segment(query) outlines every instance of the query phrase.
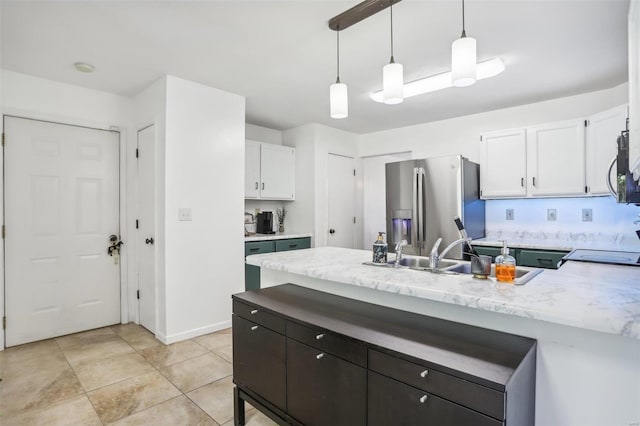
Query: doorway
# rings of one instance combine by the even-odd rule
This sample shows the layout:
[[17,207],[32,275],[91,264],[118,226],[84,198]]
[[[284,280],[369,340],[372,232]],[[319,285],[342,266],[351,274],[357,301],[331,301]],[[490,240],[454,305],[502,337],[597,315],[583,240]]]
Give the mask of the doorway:
[[119,323],[120,319],[120,273],[119,250],[120,235],[119,212],[119,154],[120,134],[116,132],[9,116],[4,116],[5,144],[4,148],[5,268],[5,309],[6,318],[5,343],[7,347]]
[[327,245],[335,247],[354,248],[355,238],[355,175],[354,158],[335,154],[328,154],[328,223],[329,227],[328,232]]

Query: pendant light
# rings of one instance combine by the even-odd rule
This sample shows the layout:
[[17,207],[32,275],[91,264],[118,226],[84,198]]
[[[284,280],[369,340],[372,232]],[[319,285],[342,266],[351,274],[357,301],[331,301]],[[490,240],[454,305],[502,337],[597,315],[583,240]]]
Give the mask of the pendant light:
[[476,41],[474,38],[466,36],[465,25],[464,0],[462,0],[462,32],[461,37],[452,43],[452,84],[457,87],[462,87],[471,85],[476,82],[476,62],[477,58]]
[[330,114],[331,118],[337,119],[348,118],[348,96],[347,85],[340,82],[339,69],[340,62],[339,61],[339,32],[339,28],[336,32],[337,36],[337,74],[336,83],[330,85]]
[[391,20],[390,30],[391,52],[390,63],[383,67],[383,102],[386,104],[397,104],[403,102],[403,64],[395,63],[393,53],[393,0],[391,0],[390,9],[390,22]]

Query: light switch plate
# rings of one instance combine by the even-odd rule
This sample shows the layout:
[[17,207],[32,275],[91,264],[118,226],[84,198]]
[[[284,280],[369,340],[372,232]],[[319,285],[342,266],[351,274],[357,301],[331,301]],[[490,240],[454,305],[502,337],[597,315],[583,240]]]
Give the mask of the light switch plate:
[[557,219],[557,210],[555,209],[547,209],[547,220],[550,221],[556,221]]
[[178,220],[181,221],[192,221],[192,212],[190,208],[179,208],[178,213]]
[[592,209],[588,208],[583,208],[582,211],[582,221],[585,222],[591,222],[593,218],[592,215]]
[[512,209],[506,209],[506,220],[514,220],[514,209],[510,208]]

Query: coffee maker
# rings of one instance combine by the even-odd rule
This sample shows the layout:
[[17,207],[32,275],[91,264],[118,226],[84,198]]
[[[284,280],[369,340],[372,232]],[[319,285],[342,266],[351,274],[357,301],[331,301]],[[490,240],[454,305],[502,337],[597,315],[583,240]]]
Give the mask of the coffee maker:
[[274,234],[273,227],[273,214],[269,211],[265,211],[257,214],[257,233],[262,234]]

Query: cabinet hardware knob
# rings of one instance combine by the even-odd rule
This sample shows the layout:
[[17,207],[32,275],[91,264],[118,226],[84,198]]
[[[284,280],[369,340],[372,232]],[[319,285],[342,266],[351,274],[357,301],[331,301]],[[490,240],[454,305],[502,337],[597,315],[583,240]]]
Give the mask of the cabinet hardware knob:
[[321,354],[316,355],[316,359],[320,360],[320,359],[324,357],[324,353],[319,353]]
[[422,378],[426,378],[426,375],[427,377],[429,371],[427,370],[425,370],[421,372],[420,375]]
[[425,403],[428,397],[426,394],[419,398],[420,403]]
[[252,315],[258,313],[258,310],[254,309],[255,310],[251,310],[250,312]]
[[324,338],[325,335],[321,333],[322,334],[319,334],[315,336],[316,340],[320,340],[320,339]]
[[254,331],[259,328],[258,327],[256,324],[256,326],[252,326],[251,329],[253,331]]

